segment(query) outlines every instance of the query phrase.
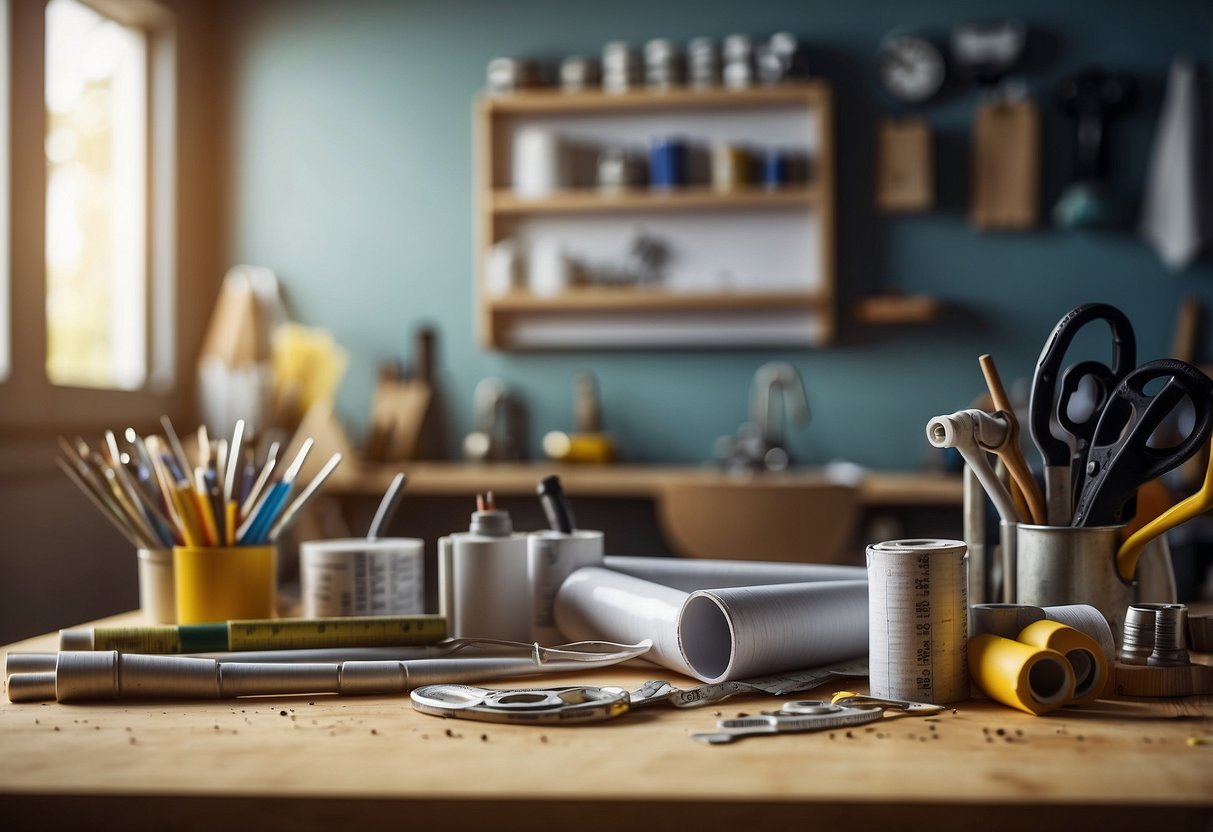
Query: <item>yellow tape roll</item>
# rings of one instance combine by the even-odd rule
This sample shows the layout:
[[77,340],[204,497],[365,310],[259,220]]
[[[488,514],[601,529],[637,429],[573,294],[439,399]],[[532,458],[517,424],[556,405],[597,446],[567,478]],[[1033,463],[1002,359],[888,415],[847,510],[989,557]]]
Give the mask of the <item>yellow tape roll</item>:
[[968,643],[968,661],[972,681],[988,698],[1037,716],[1059,708],[1072,700],[1075,682],[1074,673],[1064,655],[1054,650],[1036,647],[999,636],[985,634],[972,637]]
[[1099,644],[1087,634],[1056,621],[1043,620],[1032,623],[1022,630],[1017,641],[1033,646],[1051,649],[1063,654],[1071,666],[1075,679],[1075,683],[1072,704],[1085,704],[1096,700],[1102,693],[1109,677],[1108,663]]

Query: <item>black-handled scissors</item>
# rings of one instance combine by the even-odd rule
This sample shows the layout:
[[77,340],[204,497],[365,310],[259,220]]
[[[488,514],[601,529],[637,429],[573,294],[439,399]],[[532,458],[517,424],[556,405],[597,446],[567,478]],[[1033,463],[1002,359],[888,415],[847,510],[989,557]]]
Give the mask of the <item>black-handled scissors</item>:
[[[1056,417],[1063,430],[1074,438],[1071,467],[1071,488],[1073,498],[1080,492],[1085,476],[1088,450],[1093,439],[1098,422],[1119,380],[1107,366],[1097,361],[1083,361],[1068,367],[1062,375],[1057,406]],[[1132,507],[1126,506],[1127,515],[1135,513]],[[1083,391],[1084,381],[1089,382]]]
[[1051,525],[1070,525],[1072,509],[1072,488],[1071,471],[1074,452],[1068,442],[1054,435],[1050,426],[1055,416],[1069,409],[1069,395],[1058,400],[1057,391],[1066,352],[1080,329],[1091,321],[1102,320],[1108,324],[1112,339],[1112,363],[1110,368],[1100,364],[1100,372],[1108,389],[1112,388],[1132,370],[1136,363],[1136,343],[1135,334],[1129,320],[1119,309],[1104,303],[1093,303],[1079,306],[1067,313],[1057,324],[1047,340],[1036,366],[1031,392],[1028,423],[1030,433],[1044,460],[1045,470],[1047,522]]
[[[1126,503],[1142,484],[1176,468],[1191,457],[1204,445],[1213,429],[1213,381],[1194,366],[1178,360],[1164,359],[1146,363],[1130,373],[1116,386],[1097,425],[1087,456],[1086,478],[1078,499],[1073,520],[1073,526],[1100,526],[1121,523]],[[1151,448],[1149,442],[1157,429],[1186,399],[1191,400],[1195,415],[1192,430],[1175,446],[1164,448]],[[1156,393],[1147,393],[1145,388],[1160,379],[1166,379]]]

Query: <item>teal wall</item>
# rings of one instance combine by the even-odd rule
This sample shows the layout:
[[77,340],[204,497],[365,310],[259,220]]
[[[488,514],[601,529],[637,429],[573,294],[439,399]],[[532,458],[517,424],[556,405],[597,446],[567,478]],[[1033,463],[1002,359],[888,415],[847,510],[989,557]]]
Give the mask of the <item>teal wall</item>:
[[[1124,307],[1137,327],[1142,359],[1166,355],[1178,300],[1191,293],[1213,302],[1213,270],[1208,261],[1171,275],[1130,230],[1094,233],[981,234],[964,222],[968,128],[975,95],[962,90],[924,111],[938,132],[940,208],[919,218],[878,218],[871,209],[872,125],[885,105],[872,82],[871,56],[885,31],[910,24],[943,37],[952,23],[975,17],[1020,16],[1040,34],[1029,82],[1045,112],[1045,196],[1055,197],[1068,163],[1067,128],[1046,97],[1058,77],[1090,63],[1131,72],[1140,78],[1140,105],[1112,128],[1113,166],[1127,195],[1139,192],[1168,63],[1177,52],[1208,61],[1213,13],[1202,0],[1020,0],[1001,3],[802,0],[732,2],[624,0],[593,2],[457,0],[326,0],[263,0],[228,4],[231,85],[230,260],[270,266],[283,278],[297,319],[330,328],[353,358],[339,400],[343,414],[356,425],[367,411],[377,360],[407,354],[414,325],[429,320],[441,327],[440,369],[453,440],[469,429],[471,388],[486,374],[506,378],[530,403],[533,450],[542,431],[571,425],[570,378],[586,367],[600,376],[607,422],[629,460],[687,462],[706,459],[713,440],[744,421],[751,372],[765,360],[788,359],[801,370],[814,412],[812,425],[794,437],[793,454],[810,463],[841,457],[879,468],[915,468],[930,457],[922,427],[931,415],[964,407],[983,388],[975,357],[991,351],[1007,380],[1029,375],[1043,339],[1062,312],[1081,301],[1102,300]],[[606,40],[770,32],[794,30],[813,47],[814,64],[839,92],[839,266],[844,310],[856,295],[882,288],[938,294],[964,310],[945,327],[867,331],[845,326],[839,345],[815,351],[776,351],[508,354],[483,352],[475,342],[473,309],[471,102],[483,83],[485,64],[495,56],[595,53]]]

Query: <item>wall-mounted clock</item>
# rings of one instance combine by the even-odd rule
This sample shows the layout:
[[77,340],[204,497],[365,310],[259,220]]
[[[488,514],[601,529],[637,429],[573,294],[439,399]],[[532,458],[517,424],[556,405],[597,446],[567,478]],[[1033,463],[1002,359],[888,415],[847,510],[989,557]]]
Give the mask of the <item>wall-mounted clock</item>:
[[903,102],[916,104],[924,102],[936,94],[942,86],[945,76],[945,66],[944,59],[939,49],[927,39],[920,36],[907,34],[894,34],[884,39],[879,48],[877,58],[878,77],[883,88],[889,95]]

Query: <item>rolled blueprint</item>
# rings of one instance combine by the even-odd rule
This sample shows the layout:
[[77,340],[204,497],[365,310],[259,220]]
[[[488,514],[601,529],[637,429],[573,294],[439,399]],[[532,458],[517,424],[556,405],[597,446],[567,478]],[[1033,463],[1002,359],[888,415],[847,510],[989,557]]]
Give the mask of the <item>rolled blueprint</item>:
[[861,566],[853,566],[700,559],[691,559],[664,557],[641,557],[607,556],[604,560],[605,567],[614,571],[687,592],[699,590],[731,587],[847,580],[866,580],[866,569]]
[[686,592],[598,567],[588,567],[576,571],[566,579],[557,593],[555,601],[555,622],[561,634],[603,632],[636,634],[636,640],[626,639],[630,644],[645,638],[652,638],[653,644],[647,657],[658,664],[689,676],[697,676],[683,656],[679,643],[678,623],[682,606],[688,597]]
[[826,581],[703,589],[690,592],[601,568],[581,568],[566,580],[557,595],[555,612],[557,625],[564,636],[579,638],[623,637],[624,632],[655,642],[647,658],[670,669],[707,682],[733,681],[771,673],[817,666],[863,655],[867,649],[867,581]]

